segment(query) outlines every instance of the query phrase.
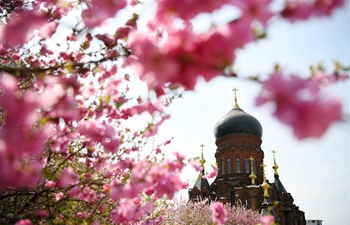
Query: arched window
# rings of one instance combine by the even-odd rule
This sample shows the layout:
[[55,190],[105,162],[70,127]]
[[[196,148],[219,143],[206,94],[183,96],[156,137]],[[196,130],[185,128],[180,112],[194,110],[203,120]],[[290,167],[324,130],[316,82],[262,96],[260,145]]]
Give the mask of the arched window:
[[224,162],[225,161],[221,160],[221,165],[220,169],[221,171],[221,175],[224,175]]
[[253,165],[254,174],[257,174],[257,166],[256,161],[254,158]]
[[245,158],[245,173],[249,174],[250,172],[250,166],[249,159],[247,158]]
[[230,174],[231,174],[231,161],[229,157],[227,160],[227,173]]
[[240,162],[240,158],[237,157],[236,160],[236,173],[241,173],[241,167]]

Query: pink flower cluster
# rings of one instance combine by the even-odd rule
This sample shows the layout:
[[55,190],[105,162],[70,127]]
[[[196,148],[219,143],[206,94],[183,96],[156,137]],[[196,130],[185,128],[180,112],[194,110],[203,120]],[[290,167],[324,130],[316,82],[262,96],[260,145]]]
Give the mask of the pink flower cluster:
[[65,188],[71,185],[75,185],[78,184],[79,180],[79,175],[75,173],[74,173],[73,169],[69,167],[70,168],[63,169],[58,178],[58,187],[63,188]]
[[256,210],[249,210],[245,208],[232,206],[229,204],[224,204],[217,202],[210,203],[206,201],[198,202],[188,202],[188,200],[182,199],[179,200],[175,199],[174,205],[163,208],[163,212],[159,213],[162,217],[162,224],[176,224],[180,225],[193,224],[229,224],[252,225],[256,225],[261,221],[261,217]]
[[210,209],[212,210],[212,216],[213,220],[216,224],[221,225],[225,223],[227,219],[227,213],[224,208],[222,203],[218,202],[215,202],[210,205]]
[[116,13],[117,12],[122,9],[127,5],[127,1],[125,0],[92,0],[87,2],[89,3],[88,8],[89,9],[85,9],[82,14],[82,17],[86,25],[90,28],[92,28],[100,25],[107,19],[113,17]]
[[[203,76],[207,82],[217,76],[222,74],[226,70],[234,63],[236,50],[253,41],[264,32],[263,30],[269,22],[279,12],[272,12],[270,6],[273,0],[267,0],[231,1],[223,0],[212,2],[205,4],[201,1],[192,0],[190,1],[183,1],[166,0],[160,1],[157,6],[156,19],[149,24],[149,30],[145,33],[140,31],[132,33],[128,42],[133,55],[126,60],[126,65],[132,67],[140,76],[144,80],[160,95],[163,93],[164,84],[173,83],[180,84],[187,89],[192,90],[196,82],[198,76]],[[304,19],[314,15],[319,16],[324,15],[328,15],[336,8],[343,5],[343,0],[326,1],[322,0],[308,1],[291,0],[287,2],[285,8],[281,11],[281,15],[293,21],[296,19]],[[232,5],[241,11],[241,15],[238,19],[226,24],[212,27],[209,31],[202,33],[194,33],[189,20],[193,18],[200,13],[210,13],[219,8],[225,4]],[[174,21],[178,22],[178,18],[184,21],[184,28],[178,28]],[[259,35],[258,27],[256,30],[256,24],[261,24],[262,30]]]
[[272,102],[275,106],[275,110],[273,114],[275,116],[283,123],[289,125],[293,130],[296,137],[300,139],[311,137],[320,137],[333,122],[341,121],[341,104],[338,99],[327,97],[320,97],[319,80],[311,79],[304,79],[293,76],[288,77],[281,74],[281,73],[270,75],[270,78],[263,83],[263,91],[259,97],[256,100],[257,105],[261,105],[267,102]]
[[88,142],[90,141],[102,144],[107,152],[114,153],[118,151],[120,143],[114,128],[112,126],[105,123],[100,123],[99,121],[95,120],[84,120],[79,122],[78,126],[78,130],[80,134],[84,135],[86,139]]
[[[193,89],[197,80],[197,76],[201,75],[208,81],[221,74],[223,70],[233,62],[235,57],[234,51],[229,47],[236,43],[229,40],[229,36],[221,32],[217,32],[200,35],[194,34],[190,25],[184,29],[174,29],[168,30],[167,38],[158,37],[154,38],[144,33],[137,32],[133,33],[129,39],[129,44],[133,54],[134,55],[126,60],[126,65],[130,66],[139,74],[141,79],[146,81],[160,95],[164,93],[162,90],[166,83],[179,83],[187,89]],[[233,32],[234,26],[227,26],[225,32]]]
[[36,110],[42,106],[41,100],[37,93],[28,91],[22,94],[18,88],[18,80],[12,76],[5,74],[0,77],[0,110],[4,111],[5,119],[5,123],[0,129],[0,190],[8,186],[16,187],[17,186],[32,186],[36,185],[40,178],[40,172],[45,162],[38,159],[38,154],[42,152],[46,139],[50,132],[48,127],[39,124],[40,116]]
[[288,0],[284,9],[281,13],[282,16],[293,22],[299,20],[305,20],[313,16],[319,17],[322,16],[327,15],[327,16],[331,15],[334,10],[335,9],[340,7],[344,5],[345,1],[343,0],[314,0],[310,1],[300,0]]
[[[132,54],[126,61],[126,65],[133,67],[143,80],[145,80],[161,96],[163,87],[167,83],[180,84],[186,88],[192,90],[196,84],[198,76],[202,76],[208,81],[219,75],[233,63],[235,59],[235,50],[242,47],[246,44],[255,40],[256,36],[251,28],[251,23],[259,21],[264,27],[274,14],[269,9],[270,0],[260,1],[255,0],[235,2],[235,6],[242,10],[242,16],[236,21],[216,27],[209,31],[202,33],[194,33],[192,26],[188,20],[200,12],[211,12],[229,1],[215,1],[215,3],[204,4],[200,1],[184,1],[182,5],[175,1],[160,1],[157,10],[157,20],[149,24],[149,30],[147,33],[137,32],[132,33],[128,41]],[[172,20],[177,17],[182,18],[185,22],[184,28],[178,28],[174,25]],[[148,34],[154,33],[153,37]]]
[[33,186],[37,184],[41,177],[41,171],[46,162],[41,155],[48,142],[50,137],[55,137],[55,131],[60,131],[55,124],[59,123],[59,119],[68,121],[78,119],[81,115],[80,110],[76,107],[77,103],[74,93],[76,93],[74,79],[46,77],[43,79],[38,79],[34,86],[40,90],[40,92],[29,89],[20,89],[20,80],[8,74],[4,73],[1,77],[0,90],[0,105],[1,109],[4,113],[4,124],[0,131],[0,165],[1,169],[0,176],[0,189],[9,186]]
[[209,179],[212,178],[216,177],[218,173],[218,167],[216,166],[212,166],[213,170],[209,173],[203,176],[203,178]]
[[173,197],[175,192],[186,187],[187,183],[182,182],[177,174],[182,171],[184,164],[182,155],[177,154],[175,160],[167,159],[160,163],[151,166],[145,161],[133,162],[128,160],[120,163],[118,163],[118,168],[129,171],[129,173],[134,175],[128,179],[124,185],[121,185],[121,180],[117,178],[114,179],[112,183],[105,185],[105,192],[110,194],[111,198],[116,201],[124,197],[130,198],[132,199],[138,196],[140,192],[144,191],[149,196],[153,196],[156,198],[161,198],[166,194],[169,198]]
[[[13,1],[15,2],[13,7],[16,9],[7,20],[5,27],[4,21],[0,21],[0,43],[4,46],[10,46],[21,45],[33,38],[33,33],[36,29],[40,36],[47,38],[51,37],[54,32],[56,31],[58,24],[55,20],[59,19],[68,12],[71,7],[70,3],[66,4],[64,8],[59,5],[55,5],[52,1],[36,0],[38,1],[28,1],[24,4],[23,1]],[[28,8],[28,3],[32,5]],[[33,9],[28,9],[31,7]]]
[[267,215],[269,216],[263,216],[261,219],[261,224],[264,225],[270,225],[274,224],[275,220],[275,217],[271,215]]
[[128,222],[132,221],[136,221],[142,218],[145,214],[149,214],[152,210],[153,208],[153,204],[149,202],[142,204],[142,200],[139,198],[135,198],[137,199],[122,199],[119,206],[111,212],[111,220],[116,224],[128,223]]

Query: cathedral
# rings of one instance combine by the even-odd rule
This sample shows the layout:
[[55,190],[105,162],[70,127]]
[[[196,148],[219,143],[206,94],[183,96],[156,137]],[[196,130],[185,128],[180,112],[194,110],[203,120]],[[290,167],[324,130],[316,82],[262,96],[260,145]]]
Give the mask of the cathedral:
[[201,145],[202,149],[202,153],[200,163],[203,169],[200,173],[193,187],[189,189],[189,200],[194,201],[200,201],[206,199],[210,201],[218,201],[233,205],[242,205],[251,209],[257,210],[263,215],[273,215],[277,223],[281,225],[306,225],[305,214],[294,204],[294,200],[292,196],[283,185],[278,174],[278,167],[275,156],[276,151],[272,151],[274,159],[274,182],[270,183],[265,177],[264,152],[261,148],[263,130],[261,124],[256,118],[242,110],[238,105],[236,93],[237,89],[234,89],[235,93],[235,102],[234,107],[215,124],[214,130],[216,149],[215,156],[218,169],[218,174],[214,181],[210,185],[207,179],[203,177],[205,173],[204,168],[203,145]]

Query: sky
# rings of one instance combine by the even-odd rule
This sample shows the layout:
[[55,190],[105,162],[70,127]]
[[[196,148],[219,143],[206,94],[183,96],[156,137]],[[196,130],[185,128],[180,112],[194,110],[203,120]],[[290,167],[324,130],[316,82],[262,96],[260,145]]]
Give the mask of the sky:
[[[279,169],[280,179],[286,188],[292,195],[295,203],[305,214],[306,219],[318,219],[323,220],[323,225],[344,224],[350,224],[349,213],[349,114],[350,110],[349,101],[349,81],[342,82],[327,88],[321,93],[325,96],[333,96],[339,98],[343,104],[343,121],[332,125],[320,139],[313,138],[304,140],[296,140],[290,127],[284,125],[271,115],[273,108],[269,105],[259,107],[255,106],[254,102],[261,88],[260,84],[241,78],[233,78],[219,77],[207,83],[200,78],[194,91],[186,92],[182,98],[175,100],[168,110],[172,117],[160,127],[157,141],[163,141],[173,137],[172,143],[164,148],[167,155],[176,150],[189,157],[199,157],[201,149],[199,145],[204,144],[205,167],[207,172],[215,162],[214,156],[216,149],[213,131],[215,123],[233,107],[234,101],[234,95],[232,90],[235,86],[239,91],[237,92],[238,104],[243,110],[257,118],[263,126],[262,148],[265,153],[266,174],[268,181],[273,182],[273,159],[272,150],[276,151],[276,159]],[[265,75],[271,71],[276,62],[284,69],[291,73],[305,75],[309,74],[309,66],[322,62],[329,71],[333,69],[333,61],[338,60],[345,65],[349,65],[349,41],[349,6],[343,9],[336,11],[332,17],[323,19],[314,19],[307,22],[301,22],[291,24],[287,22],[273,22],[268,31],[268,38],[251,45],[239,52],[234,67],[237,73],[241,75]],[[199,173],[188,167],[183,174],[183,179],[189,182],[192,188]],[[186,197],[187,189],[179,193]]]

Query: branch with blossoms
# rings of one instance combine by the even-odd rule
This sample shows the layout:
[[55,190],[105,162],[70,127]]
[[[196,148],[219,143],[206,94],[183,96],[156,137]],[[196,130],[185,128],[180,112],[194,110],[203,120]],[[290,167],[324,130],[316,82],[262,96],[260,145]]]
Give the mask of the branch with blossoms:
[[[159,99],[136,97],[128,96],[129,76],[104,77],[99,84],[94,84],[81,78],[82,86],[78,84],[76,77],[65,78],[50,76],[32,80],[33,84],[23,89],[16,78],[4,73],[1,84],[2,105],[6,110],[5,122],[1,130],[2,142],[8,148],[2,154],[1,182],[2,202],[14,206],[1,209],[0,215],[7,215],[1,218],[1,222],[13,224],[24,217],[32,222],[53,220],[65,223],[71,221],[78,223],[85,221],[107,223],[111,220],[115,222],[137,220],[151,209],[153,204],[143,199],[142,194],[159,199],[165,195],[171,196],[185,185],[179,178],[184,162],[182,156],[177,155],[175,161],[148,155],[143,160],[139,155],[142,151],[142,146],[146,145],[149,138],[155,134],[159,125],[169,116],[163,112],[164,105],[170,105],[172,97],[163,104]],[[129,128],[126,123],[141,114],[152,119],[139,129]],[[130,202],[129,210],[138,210],[138,214],[131,218],[124,218],[118,210],[123,207]],[[109,70],[104,70],[102,74],[94,72],[95,76],[102,76],[116,72],[113,68]],[[98,210],[102,207],[104,213],[98,211],[99,218],[90,212],[92,206]],[[15,140],[10,136],[15,133],[17,135]],[[161,153],[160,146],[155,154]],[[33,130],[33,123],[39,125]],[[135,207],[134,201],[139,202]]]
[[339,98],[328,96],[323,96],[321,92],[323,88],[337,82],[343,81],[348,79],[348,75],[343,72],[346,68],[342,67],[336,62],[335,71],[332,73],[325,72],[320,66],[312,68],[312,73],[309,78],[304,78],[293,75],[285,75],[282,71],[277,69],[270,75],[268,79],[262,82],[263,87],[260,95],[255,99],[258,106],[268,103],[273,104],[275,107],[273,114],[279,121],[291,127],[295,136],[299,139],[314,137],[318,138],[322,136],[333,123],[342,121],[342,110]]
[[[331,15],[333,11],[344,5],[344,0],[286,1],[279,11],[271,11],[272,0],[204,1],[167,0],[154,2],[155,12],[145,27],[139,28],[141,18],[135,12],[144,5],[135,0],[98,0],[68,1],[18,0],[0,2],[0,202],[0,223],[5,224],[67,223],[122,224],[136,223],[148,216],[149,220],[158,223],[160,218],[151,217],[158,200],[166,196],[172,198],[175,192],[187,185],[179,179],[183,166],[188,162],[178,153],[171,159],[161,156],[161,145],[150,153],[146,149],[150,138],[157,134],[158,128],[170,116],[163,111],[182,90],[193,90],[199,76],[207,81],[222,75],[240,77],[231,70],[237,57],[236,51],[264,37],[274,19],[294,21]],[[335,73],[329,74],[319,68],[314,69],[309,79],[286,75],[282,70],[273,71],[267,80],[262,82],[262,93],[257,100],[258,106],[269,102],[276,105],[274,115],[284,123],[292,127],[297,138],[318,137],[324,133],[331,123],[340,120],[341,105],[338,100],[321,98],[321,87],[347,78],[347,74],[339,73],[344,67],[337,65]],[[233,7],[240,12],[229,22],[222,24],[213,24],[209,29],[202,32],[195,32],[192,20],[201,13],[211,13],[226,5]],[[211,218],[219,224],[225,220],[219,216]],[[129,10],[130,14],[127,19],[117,17]],[[139,89],[139,83],[145,84],[146,94]],[[214,205],[214,212],[223,209]],[[315,116],[315,107],[320,114]]]

